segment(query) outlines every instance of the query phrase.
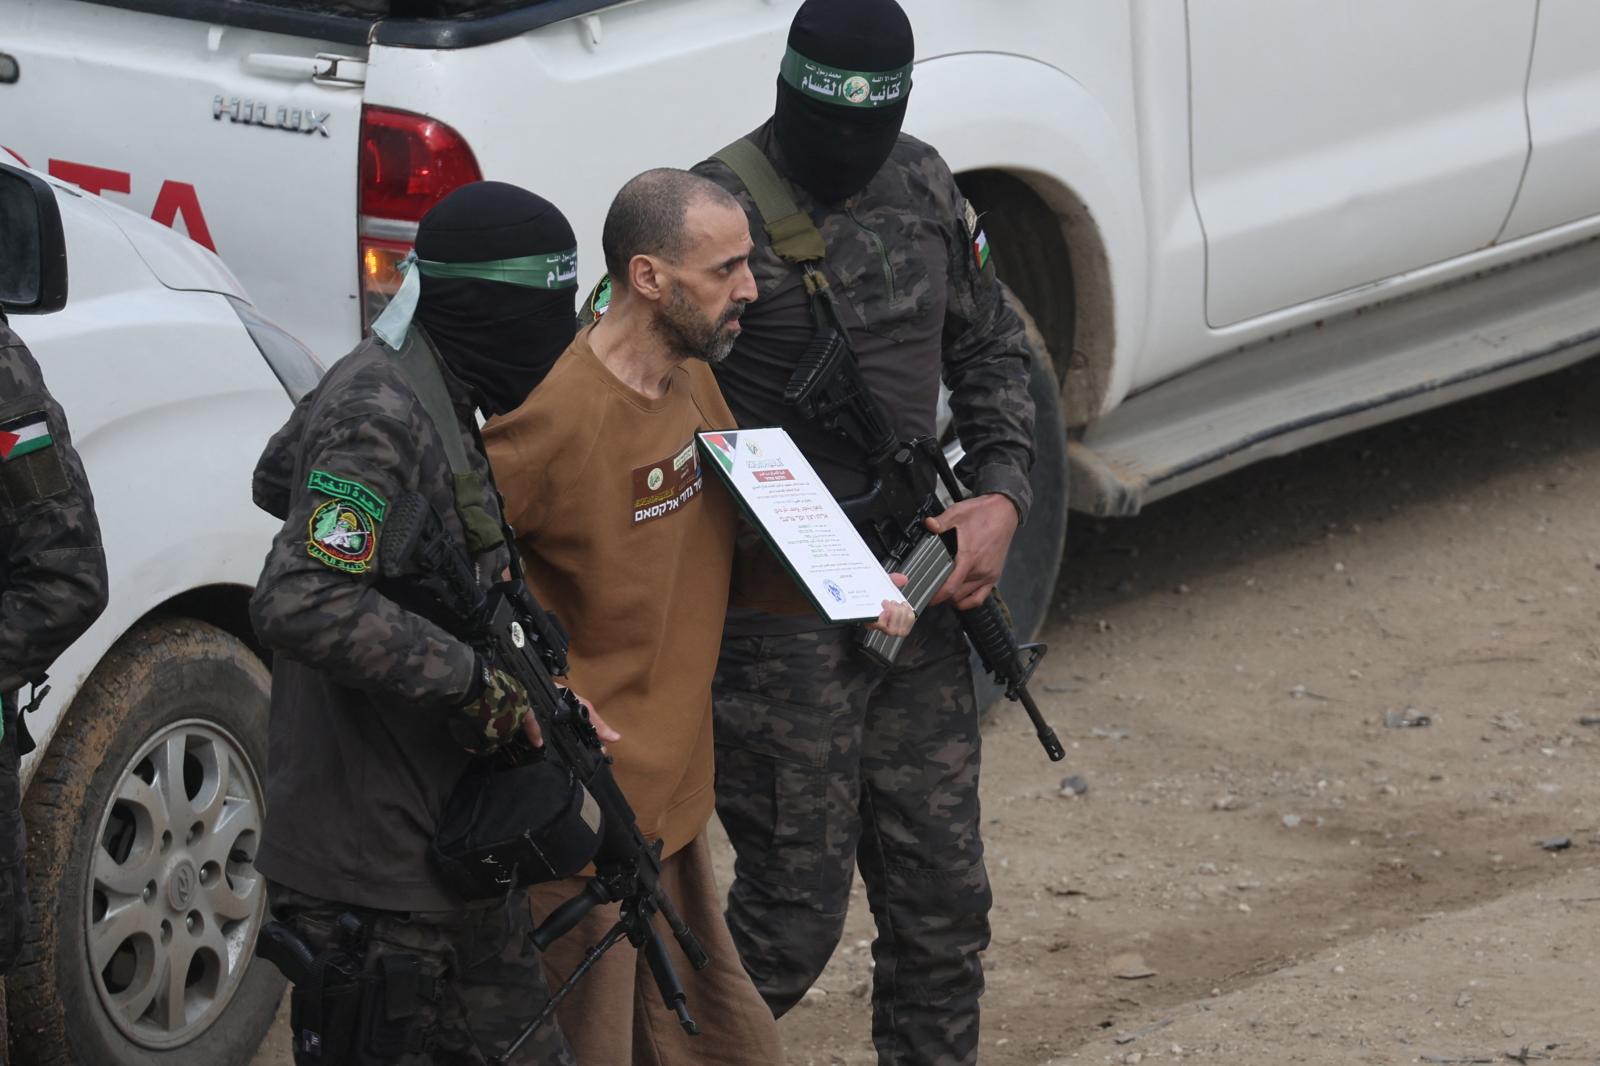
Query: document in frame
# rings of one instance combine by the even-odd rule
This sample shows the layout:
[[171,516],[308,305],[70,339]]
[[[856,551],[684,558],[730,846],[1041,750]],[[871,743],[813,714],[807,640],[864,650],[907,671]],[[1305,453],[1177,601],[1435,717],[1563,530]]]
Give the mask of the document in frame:
[[698,433],[698,439],[710,465],[726,483],[747,517],[751,520],[822,616],[837,623],[871,621],[880,616],[883,601],[903,603],[904,598],[787,432],[777,427]]

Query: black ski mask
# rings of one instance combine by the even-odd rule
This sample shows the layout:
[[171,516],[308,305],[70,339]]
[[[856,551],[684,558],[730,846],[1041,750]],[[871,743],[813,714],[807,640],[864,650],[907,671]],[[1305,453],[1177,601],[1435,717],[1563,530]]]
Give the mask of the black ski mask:
[[862,190],[888,159],[903,124],[911,82],[914,42],[911,24],[896,0],[805,0],[790,26],[788,47],[778,81],[773,126],[787,176],[825,203],[837,203]]
[[568,346],[576,333],[576,238],[567,220],[555,206],[536,194],[508,183],[485,181],[462,186],[443,198],[421,219],[415,245],[422,285],[414,317],[426,330],[450,370],[473,390],[477,401],[487,414],[503,414],[518,407]]

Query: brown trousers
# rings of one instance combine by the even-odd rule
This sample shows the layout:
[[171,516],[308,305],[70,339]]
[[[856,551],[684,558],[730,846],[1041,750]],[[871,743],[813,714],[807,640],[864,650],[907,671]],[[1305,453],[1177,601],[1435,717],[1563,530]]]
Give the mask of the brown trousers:
[[[581,1066],[775,1066],[783,1062],[775,1020],[740,963],[722,912],[722,898],[716,886],[706,835],[703,831],[688,845],[662,862],[662,885],[711,958],[710,966],[694,972],[662,922],[656,922],[686,993],[688,1009],[700,1028],[698,1037],[685,1035],[672,1012],[664,1006],[643,953],[624,940],[608,952],[577,985],[556,1011],[560,1027]],[[603,936],[617,920],[618,905],[596,908],[580,924],[543,953],[547,981],[553,992],[572,971],[586,950]],[[535,886],[529,891],[536,923],[583,889],[583,878]]]

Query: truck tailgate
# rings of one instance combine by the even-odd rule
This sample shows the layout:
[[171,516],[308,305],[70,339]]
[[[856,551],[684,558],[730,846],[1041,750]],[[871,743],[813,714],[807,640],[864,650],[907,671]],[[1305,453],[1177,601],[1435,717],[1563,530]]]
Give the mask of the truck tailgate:
[[0,147],[26,163],[172,226],[222,256],[259,306],[327,359],[343,354],[359,331],[356,195],[364,48],[66,0],[0,0],[1,49],[16,61],[17,78],[0,88]]

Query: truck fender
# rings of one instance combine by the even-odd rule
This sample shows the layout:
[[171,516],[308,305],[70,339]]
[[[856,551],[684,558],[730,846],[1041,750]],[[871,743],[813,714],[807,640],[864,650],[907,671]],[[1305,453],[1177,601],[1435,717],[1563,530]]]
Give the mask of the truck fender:
[[[984,168],[1007,171],[1026,181],[1055,210],[1067,232],[1080,305],[1074,346],[1086,357],[1108,367],[1106,392],[1099,404],[1101,414],[1116,406],[1131,388],[1134,356],[1141,348],[1146,307],[1147,231],[1134,130],[1120,131],[1109,114],[1084,85],[1063,71],[1026,57],[992,53],[939,56],[915,65],[906,131],[936,147],[956,174]],[[1097,236],[1104,255],[1082,257],[1084,232],[1068,220],[1073,211],[1084,211]]]

